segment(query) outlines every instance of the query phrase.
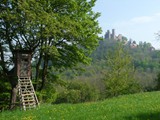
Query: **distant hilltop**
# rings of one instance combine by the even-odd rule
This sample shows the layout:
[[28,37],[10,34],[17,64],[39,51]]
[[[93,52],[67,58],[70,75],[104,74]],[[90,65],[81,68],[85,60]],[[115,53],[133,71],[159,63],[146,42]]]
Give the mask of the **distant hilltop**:
[[[106,31],[104,38],[107,39],[105,40],[110,39],[118,41],[123,41],[125,45],[128,45],[132,48],[137,48],[138,46],[138,45],[135,40],[134,42],[132,39],[129,39],[129,42],[126,37],[125,37],[121,34],[120,34],[117,36],[116,37],[115,30],[116,29],[112,29],[112,34],[109,29],[108,31],[107,29],[107,33]],[[151,45],[150,50],[154,50],[156,49],[152,46]]]
[[110,30],[107,30],[106,34],[105,32],[105,39],[107,39],[120,40],[121,42],[122,38],[122,34],[119,34],[117,37],[115,34],[115,29],[112,29],[112,33],[110,33]]

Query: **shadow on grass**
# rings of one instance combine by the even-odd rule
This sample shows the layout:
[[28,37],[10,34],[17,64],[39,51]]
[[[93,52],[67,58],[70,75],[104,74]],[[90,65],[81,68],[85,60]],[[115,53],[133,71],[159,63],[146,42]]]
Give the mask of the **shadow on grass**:
[[139,120],[160,120],[160,112],[156,112],[158,113],[143,113],[136,115],[134,115],[132,116],[133,115],[125,117],[125,120],[136,120],[134,119]]

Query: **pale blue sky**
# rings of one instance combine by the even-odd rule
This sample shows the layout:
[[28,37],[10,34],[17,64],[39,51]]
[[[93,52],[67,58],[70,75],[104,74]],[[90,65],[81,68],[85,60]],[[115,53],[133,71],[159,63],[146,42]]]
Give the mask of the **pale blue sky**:
[[114,28],[116,31],[116,35],[121,34],[129,39],[131,38],[137,42],[142,41],[150,42],[154,47],[160,49],[160,41],[157,41],[155,33],[159,31],[160,31],[160,0],[97,0],[96,4],[93,10],[101,13],[101,17],[98,19],[99,23],[102,28],[103,32],[103,36],[108,29],[110,30]]

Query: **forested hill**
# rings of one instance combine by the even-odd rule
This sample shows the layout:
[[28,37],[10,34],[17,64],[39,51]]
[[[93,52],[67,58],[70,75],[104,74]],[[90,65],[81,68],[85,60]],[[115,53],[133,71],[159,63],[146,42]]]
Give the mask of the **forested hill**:
[[121,42],[123,45],[124,49],[129,53],[132,58],[135,68],[140,69],[146,71],[146,70],[151,71],[157,71],[159,67],[159,64],[160,50],[155,50],[150,43],[142,42],[141,42],[138,44],[134,41],[129,40],[129,42],[126,37],[123,37],[122,41],[112,40],[114,39],[105,39],[102,41],[100,41],[99,45],[95,51],[93,52],[92,56],[93,62],[98,61],[100,61],[106,59],[108,51],[109,52],[110,52],[114,51],[118,43],[119,44]]
[[[160,64],[160,51],[158,50],[153,49],[152,45],[149,43],[144,42],[140,42],[136,47],[133,47],[134,43],[135,45],[135,41],[128,41],[126,37],[123,37],[122,41],[118,41],[111,39],[105,39],[99,42],[99,46],[96,49],[92,54],[91,57],[92,57],[92,61],[90,65],[88,66],[82,66],[85,71],[83,72],[79,72],[80,74],[76,76],[73,75],[73,72],[69,71],[65,72],[65,78],[63,79],[71,80],[75,80],[87,82],[91,83],[94,86],[98,87],[98,89],[102,92],[104,92],[105,87],[103,81],[109,73],[111,67],[117,67],[118,67],[123,71],[122,69],[129,69],[124,67],[129,66],[127,65],[122,65],[121,67],[120,63],[124,60],[124,64],[129,63],[129,62],[132,64],[131,67],[135,67],[134,68],[134,72],[130,73],[133,74],[135,79],[141,87],[143,92],[144,91],[153,91],[157,89],[157,77],[160,71],[159,72]],[[120,51],[118,47],[119,43],[124,50],[122,54],[125,55],[129,55],[122,59],[114,54],[118,55]],[[107,61],[109,58],[114,65],[108,64]],[[116,72],[117,72],[117,68],[115,68],[115,73],[112,71],[113,76],[111,77],[115,76]],[[124,77],[126,73],[122,73],[122,77]],[[131,75],[128,79],[132,79]],[[118,79],[120,78],[116,78],[114,79]],[[128,58],[129,61],[127,61]]]

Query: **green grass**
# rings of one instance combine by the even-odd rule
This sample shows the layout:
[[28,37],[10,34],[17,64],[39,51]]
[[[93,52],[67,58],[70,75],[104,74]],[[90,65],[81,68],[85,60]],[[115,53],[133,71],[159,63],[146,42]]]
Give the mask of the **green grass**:
[[76,104],[61,104],[57,105],[43,104],[39,106],[41,107],[32,110],[24,111],[18,111],[20,110],[12,111],[5,111],[1,113],[0,114],[0,120],[160,120],[160,92],[151,92],[149,93],[143,93],[131,95],[121,96],[116,98],[108,99],[104,101],[90,103]]

